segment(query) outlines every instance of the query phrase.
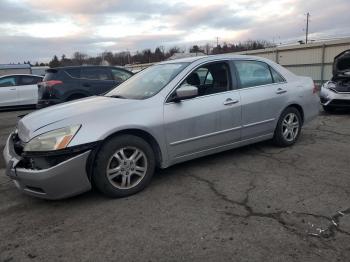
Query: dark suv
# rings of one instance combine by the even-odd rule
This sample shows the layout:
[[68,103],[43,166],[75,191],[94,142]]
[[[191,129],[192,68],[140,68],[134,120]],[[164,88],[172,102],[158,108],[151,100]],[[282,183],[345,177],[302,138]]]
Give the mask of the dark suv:
[[133,73],[121,67],[103,66],[76,66],[72,67],[67,67],[53,68],[46,70],[46,73],[43,82],[38,83],[38,103],[37,108],[41,108],[60,103],[94,95],[98,95],[107,92],[133,75]]

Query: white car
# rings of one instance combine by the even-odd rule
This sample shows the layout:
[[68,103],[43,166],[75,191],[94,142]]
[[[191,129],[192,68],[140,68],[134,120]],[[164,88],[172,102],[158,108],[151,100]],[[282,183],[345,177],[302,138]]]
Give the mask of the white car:
[[350,108],[350,50],[346,50],[338,55],[334,58],[333,69],[333,75],[331,80],[327,82],[321,87],[320,98],[321,103],[325,111],[330,113],[334,111],[339,108],[344,108],[342,109]]
[[26,74],[14,74],[12,75],[6,75],[0,77],[0,108],[14,107],[19,106],[25,106],[36,105],[38,101],[38,88],[37,83],[42,81],[43,77],[42,76]]

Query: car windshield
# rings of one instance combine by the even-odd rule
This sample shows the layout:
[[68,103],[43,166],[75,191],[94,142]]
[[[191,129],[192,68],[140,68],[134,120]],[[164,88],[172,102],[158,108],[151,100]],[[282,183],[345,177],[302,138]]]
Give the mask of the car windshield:
[[117,87],[104,95],[106,96],[111,97],[116,97],[130,99],[146,99],[153,96],[163,89],[168,83],[186,67],[190,63],[171,63],[167,64],[161,64],[152,66],[138,73]]

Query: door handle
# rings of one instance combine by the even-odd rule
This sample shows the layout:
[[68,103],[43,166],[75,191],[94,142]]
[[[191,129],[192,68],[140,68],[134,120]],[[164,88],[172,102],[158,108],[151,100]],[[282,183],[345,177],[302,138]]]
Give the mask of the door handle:
[[83,86],[86,87],[90,87],[91,85],[87,83],[84,83]]
[[10,90],[16,90],[16,88],[10,88]]
[[278,88],[276,92],[276,94],[282,94],[287,92],[288,91],[281,88]]
[[239,102],[240,101],[236,99],[234,100],[230,98],[226,99],[226,101],[222,104],[227,105],[231,105],[235,104]]

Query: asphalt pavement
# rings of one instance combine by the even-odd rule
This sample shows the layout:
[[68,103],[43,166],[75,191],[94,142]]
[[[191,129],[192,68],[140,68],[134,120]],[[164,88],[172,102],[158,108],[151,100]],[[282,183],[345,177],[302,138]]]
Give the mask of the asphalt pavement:
[[[350,261],[350,112],[341,112],[331,115],[321,112],[317,119],[305,126],[297,144],[288,148],[279,148],[265,142],[186,162],[157,172],[150,186],[139,194],[124,199],[109,199],[96,192],[89,192],[63,201],[45,201],[21,194],[5,174],[3,158],[0,162],[0,261],[285,261]],[[0,146],[1,152],[8,134],[15,128],[17,116],[30,111],[0,112]]]

